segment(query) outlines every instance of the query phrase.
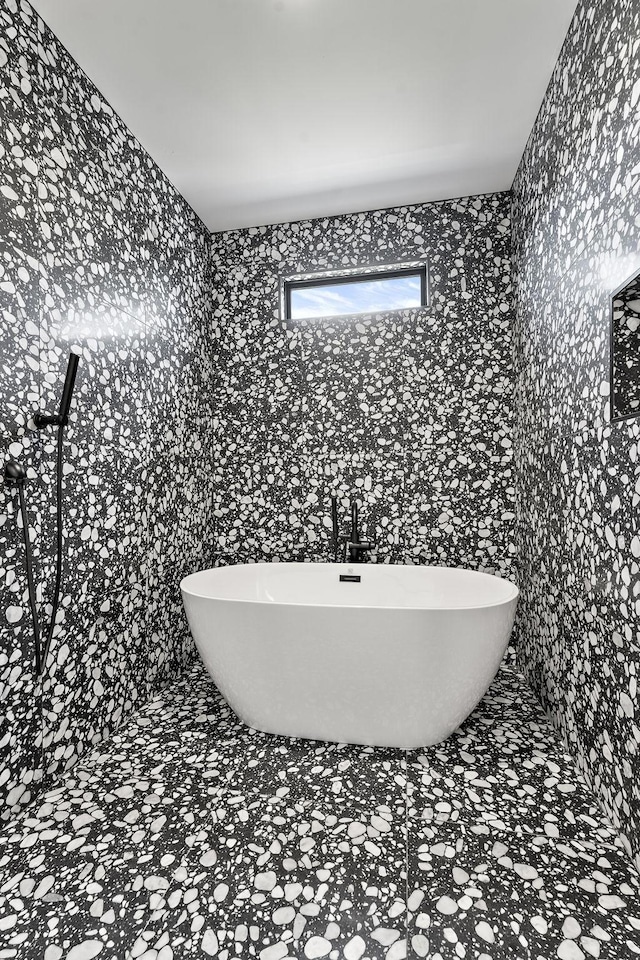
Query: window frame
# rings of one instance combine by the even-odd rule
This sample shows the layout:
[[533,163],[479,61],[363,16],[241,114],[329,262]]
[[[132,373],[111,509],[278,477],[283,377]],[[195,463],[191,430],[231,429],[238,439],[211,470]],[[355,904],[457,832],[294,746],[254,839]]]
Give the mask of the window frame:
[[[280,277],[280,303],[281,317],[288,323],[307,323],[324,320],[345,320],[355,317],[369,316],[382,313],[396,313],[409,310],[423,309],[430,306],[429,264],[426,259],[373,265],[366,267],[358,267],[330,270],[312,273],[299,273]],[[394,279],[408,276],[418,276],[420,280],[420,304],[412,307],[398,307],[387,310],[370,310],[351,313],[329,314],[296,318],[291,318],[291,291],[313,287],[332,286],[383,279]]]

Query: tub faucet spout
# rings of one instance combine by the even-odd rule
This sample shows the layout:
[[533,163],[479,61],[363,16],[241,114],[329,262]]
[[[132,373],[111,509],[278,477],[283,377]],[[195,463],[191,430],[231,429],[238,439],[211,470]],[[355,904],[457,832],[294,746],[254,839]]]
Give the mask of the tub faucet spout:
[[346,533],[341,533],[339,528],[338,509],[338,499],[336,495],[331,495],[331,504],[332,550],[334,563],[341,559],[345,562],[356,563],[366,562],[367,555],[375,550],[375,544],[371,538],[362,538],[359,531],[359,514],[357,501],[352,500],[350,505],[351,517],[351,529]]

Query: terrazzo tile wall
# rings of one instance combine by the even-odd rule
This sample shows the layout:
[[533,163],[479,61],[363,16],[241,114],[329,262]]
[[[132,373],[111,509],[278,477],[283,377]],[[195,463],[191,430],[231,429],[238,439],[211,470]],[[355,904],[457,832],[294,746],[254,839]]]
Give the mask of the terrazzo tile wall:
[[27,600],[22,539],[14,490],[0,487],[0,700],[3,706],[0,739],[0,816],[11,816],[51,774],[67,767],[164,681],[178,675],[193,653],[177,589],[184,572],[208,563],[205,531],[210,527],[211,497],[206,451],[210,447],[212,354],[209,327],[211,312],[208,231],[28,4],[0,0],[0,424],[3,458],[14,456],[30,467],[27,495],[42,619],[49,615],[54,566],[54,429],[36,432],[30,419],[35,410],[57,411],[69,350],[81,353],[66,449],[64,502],[65,556],[61,605],[47,678],[39,684],[33,671],[33,631]]
[[521,551],[520,663],[580,766],[640,864],[640,745],[638,679],[640,668],[640,420],[609,421],[609,310],[611,293],[640,267],[640,8],[636,0],[600,0],[579,4],[512,189],[517,319],[516,323],[517,409],[516,445],[518,538]]
[[[514,482],[511,444],[513,376],[511,357],[512,300],[509,195],[505,193],[218,234],[213,236],[214,322],[219,335],[214,456],[216,562],[253,559],[326,560],[331,558],[329,499],[338,493],[345,528],[350,495],[360,500],[363,529],[376,540],[378,562],[447,563],[514,574]],[[430,307],[340,319],[285,322],[279,311],[279,279],[292,274],[418,259],[428,260],[431,291]]]

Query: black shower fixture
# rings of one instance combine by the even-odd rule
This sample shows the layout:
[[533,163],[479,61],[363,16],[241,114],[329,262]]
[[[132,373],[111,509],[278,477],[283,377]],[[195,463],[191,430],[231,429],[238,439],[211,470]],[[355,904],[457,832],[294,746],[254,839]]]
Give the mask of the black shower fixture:
[[68,424],[70,407],[74,388],[79,358],[76,354],[70,353],[59,410],[56,415],[49,415],[38,412],[34,417],[34,423],[38,429],[48,426],[58,427],[56,469],[56,573],[51,608],[51,614],[44,641],[41,645],[39,620],[36,599],[30,538],[24,488],[27,476],[24,466],[17,461],[11,459],[5,463],[3,479],[6,484],[17,488],[19,498],[25,546],[25,560],[30,607],[32,616],[35,646],[35,666],[37,677],[44,672],[53,635],[59,603],[62,574],[63,535],[62,520],[63,435],[64,427]]
[[[359,530],[359,513],[357,500],[352,499],[350,503],[351,525],[349,534],[341,535],[339,529],[338,506],[338,499],[336,495],[331,495],[332,546],[333,562],[338,562],[342,544],[343,546],[342,560],[352,563],[360,563],[365,562],[368,555],[375,551],[375,543],[370,539],[361,537]],[[367,531],[373,524],[370,517],[370,522],[367,526]]]
[[35,414],[34,420],[35,424],[39,429],[49,425],[63,426],[67,426],[69,412],[75,381],[79,358],[77,354],[71,353],[69,357],[61,401],[59,411],[57,415],[48,415],[39,412]]
[[51,425],[58,427],[56,469],[56,570],[51,615],[48,628],[41,655],[41,671],[45,670],[55,627],[59,601],[62,576],[63,535],[62,520],[62,501],[63,453],[63,439],[64,427],[68,424],[69,412],[75,381],[79,357],[72,352],[69,357],[59,411],[57,415],[35,414],[34,421],[37,427],[41,428]]
[[19,487],[23,486],[27,478],[27,474],[26,470],[22,464],[15,460],[11,459],[5,463],[4,468],[3,480],[6,485]]

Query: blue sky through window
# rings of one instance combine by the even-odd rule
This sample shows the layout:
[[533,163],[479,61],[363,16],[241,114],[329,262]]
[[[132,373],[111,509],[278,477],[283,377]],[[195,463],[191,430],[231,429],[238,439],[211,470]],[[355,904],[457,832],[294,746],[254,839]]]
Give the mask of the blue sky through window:
[[421,306],[421,281],[419,276],[414,276],[384,278],[368,280],[359,280],[352,282],[292,288],[290,292],[290,319],[298,319],[375,312]]

